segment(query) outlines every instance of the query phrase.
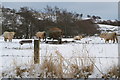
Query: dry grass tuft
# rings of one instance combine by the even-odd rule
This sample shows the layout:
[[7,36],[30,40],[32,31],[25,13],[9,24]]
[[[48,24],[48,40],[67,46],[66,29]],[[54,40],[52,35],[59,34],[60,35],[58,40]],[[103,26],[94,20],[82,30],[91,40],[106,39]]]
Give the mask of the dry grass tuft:
[[16,76],[22,78],[22,74],[25,72],[27,72],[27,69],[21,69],[19,65],[18,67],[16,67],[15,71],[16,69]]
[[119,73],[120,73],[119,71],[120,67],[119,67],[115,65],[109,69],[107,73],[108,74],[103,75],[102,78],[119,78],[120,77]]
[[[72,62],[75,62],[71,64],[70,67],[68,74],[68,77],[71,78],[88,78],[90,74],[91,75],[92,75],[94,68],[94,66],[90,61],[88,65],[88,62],[86,65],[85,63],[87,62],[83,62],[85,61],[80,58],[77,59],[74,59],[76,60]],[[87,59],[86,61],[88,61]]]
[[41,69],[44,70],[45,77],[48,78],[48,77],[53,78],[62,78],[63,76],[63,68],[62,70],[63,60],[62,55],[58,52],[56,51],[57,56],[55,57],[52,56],[52,54],[48,57],[46,57],[41,65]]

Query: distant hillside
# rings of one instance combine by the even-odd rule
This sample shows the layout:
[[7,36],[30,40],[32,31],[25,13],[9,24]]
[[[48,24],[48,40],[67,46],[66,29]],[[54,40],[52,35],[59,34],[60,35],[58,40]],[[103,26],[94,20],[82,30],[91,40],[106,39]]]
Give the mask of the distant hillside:
[[120,26],[120,21],[116,20],[100,20],[96,22],[99,24],[103,24],[115,26]]
[[107,25],[103,24],[98,24],[99,26],[99,30],[102,32],[117,32],[118,34],[118,26]]

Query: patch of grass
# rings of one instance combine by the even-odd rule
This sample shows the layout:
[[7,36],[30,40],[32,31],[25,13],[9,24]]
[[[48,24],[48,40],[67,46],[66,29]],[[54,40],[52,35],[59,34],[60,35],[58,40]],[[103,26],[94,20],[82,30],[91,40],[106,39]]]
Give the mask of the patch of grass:
[[75,58],[74,61],[71,62],[74,62],[69,65],[68,73],[67,74],[69,75],[66,75],[70,78],[88,78],[90,74],[91,75],[92,75],[94,68],[93,62],[92,64],[89,60],[89,59],[85,61],[89,61],[90,62],[86,64],[83,59],[79,58]]
[[62,66],[63,62],[63,58],[61,54],[58,54],[60,53],[56,51],[57,56],[55,57],[52,56],[52,54],[44,59],[43,63],[41,65],[41,69],[44,70],[45,77],[47,78],[51,77],[49,78],[62,78],[63,76],[63,70]]
[[120,73],[119,69],[120,71],[120,66],[117,66],[115,65],[113,66],[107,70],[108,72],[101,77],[103,78],[120,78]]

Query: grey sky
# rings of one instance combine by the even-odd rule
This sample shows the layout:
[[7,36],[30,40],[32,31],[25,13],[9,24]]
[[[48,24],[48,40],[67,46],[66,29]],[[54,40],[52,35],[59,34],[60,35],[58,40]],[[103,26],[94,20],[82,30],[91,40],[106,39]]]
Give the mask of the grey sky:
[[71,11],[73,12],[80,13],[81,15],[81,12],[84,16],[85,18],[89,13],[89,15],[93,15],[100,16],[104,19],[108,19],[106,20],[110,19],[115,20],[113,19],[118,19],[118,3],[116,2],[3,2],[2,5],[6,7],[17,9],[19,9],[21,7],[27,6],[37,10],[44,10],[42,9],[46,7],[46,5],[53,7],[56,6],[60,8],[66,9],[71,12]]

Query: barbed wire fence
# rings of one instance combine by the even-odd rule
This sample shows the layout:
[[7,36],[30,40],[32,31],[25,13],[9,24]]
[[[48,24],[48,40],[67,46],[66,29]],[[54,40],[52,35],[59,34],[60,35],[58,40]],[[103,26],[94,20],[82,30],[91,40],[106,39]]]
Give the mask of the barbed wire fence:
[[[105,59],[107,62],[109,67],[109,59],[113,59],[114,62],[115,58],[117,61],[119,59],[119,55],[118,57],[107,57],[109,56],[103,57],[92,57],[88,54],[88,56],[89,57],[83,57],[77,56],[79,57],[76,56],[72,58],[82,58],[80,59],[88,58],[91,62],[92,63],[93,63],[95,68],[102,74],[104,74],[102,68],[102,64],[101,59]],[[8,55],[3,54],[1,55],[0,56],[2,58],[9,58],[7,57],[16,58],[22,58],[20,59],[24,58],[22,59],[26,58],[30,58],[31,59],[32,58],[33,60],[33,56],[17,55],[10,55],[6,54]],[[92,49],[90,48],[97,47],[95,44],[101,44],[101,43],[75,43],[78,44],[83,44],[84,46],[82,46],[86,48],[86,46],[88,44],[92,44],[92,46],[88,49],[87,50],[88,53],[90,52],[88,51]],[[98,59],[100,66],[100,68],[93,62],[91,58]],[[49,56],[40,56],[40,60],[42,58],[48,57]],[[71,57],[65,57],[67,59]],[[2,65],[2,67],[7,67],[3,65]],[[107,43],[103,43],[102,44],[106,44]],[[57,56],[52,56],[55,57]],[[16,49],[16,48],[15,47],[15,49]],[[20,49],[20,48],[19,47],[19,49]],[[4,64],[5,64],[5,63],[4,62]],[[85,45],[84,45],[84,44],[85,44]]]

